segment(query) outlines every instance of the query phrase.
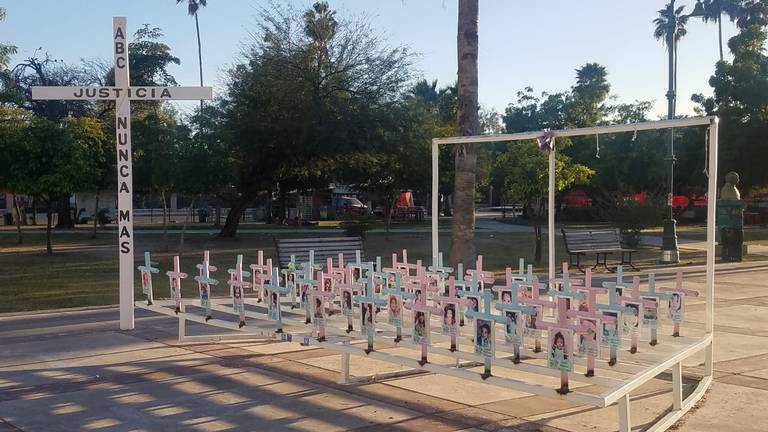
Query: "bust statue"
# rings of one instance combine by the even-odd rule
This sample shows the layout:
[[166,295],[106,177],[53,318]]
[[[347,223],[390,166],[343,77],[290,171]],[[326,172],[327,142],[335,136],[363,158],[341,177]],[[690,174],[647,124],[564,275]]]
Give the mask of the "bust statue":
[[735,172],[730,172],[725,175],[725,185],[722,187],[720,199],[725,200],[740,200],[740,193],[736,186],[738,185],[739,181],[739,175]]

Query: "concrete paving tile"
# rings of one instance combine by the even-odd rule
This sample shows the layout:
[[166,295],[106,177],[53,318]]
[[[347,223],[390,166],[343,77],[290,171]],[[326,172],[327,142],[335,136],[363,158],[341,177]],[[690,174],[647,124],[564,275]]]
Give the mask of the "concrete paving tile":
[[50,361],[64,361],[77,362],[78,359],[98,358],[98,356],[113,356],[119,358],[131,358],[144,355],[151,349],[167,349],[160,356],[167,356],[177,354],[189,354],[189,352],[176,348],[170,348],[165,345],[153,342],[149,342],[116,332],[102,332],[90,334],[58,337],[52,340],[34,341],[4,345],[0,353],[0,365],[2,369],[27,367],[34,363]]
[[[614,431],[618,429],[618,408],[614,405],[606,408],[585,407],[525,417],[525,419],[533,421],[569,431]],[[631,404],[631,417],[633,430],[642,430],[662,415],[671,407],[671,397],[667,393],[650,397],[633,397]]]
[[413,377],[394,380],[388,382],[389,385],[442,398],[452,400],[467,405],[473,406],[512,398],[521,397],[526,394],[520,392],[497,387],[489,387],[485,384],[447,376],[429,375],[422,375]]
[[739,375],[736,374],[718,379],[719,383],[729,384],[757,389],[764,390],[768,391],[768,379],[744,375]]
[[[768,363],[768,354],[762,354],[760,355],[754,355],[733,360],[715,362],[713,367],[715,371],[718,371],[731,374],[734,373],[744,373],[764,369]],[[715,350],[717,353],[717,348]]]
[[322,431],[329,430],[347,430],[361,428],[368,430],[369,427],[377,425],[386,425],[418,417],[419,413],[383,402],[373,402],[356,396],[338,392],[326,392],[313,394],[301,398],[296,402],[301,404],[301,409],[295,410],[302,417],[290,423],[290,428],[294,430]]
[[[760,370],[752,371],[748,372],[744,372],[743,375],[759,378],[765,379],[768,380],[768,369],[762,369]],[[768,365],[768,362],[766,362],[765,365]]]
[[482,426],[480,430],[491,432],[567,432],[561,429],[521,419],[509,419],[491,423]]
[[530,396],[526,397],[510,399],[497,401],[492,403],[478,405],[475,407],[513,417],[520,418],[562,410],[576,407],[580,405],[564,399],[549,398],[541,396]]
[[[560,387],[560,378],[529,373],[514,369],[514,364],[510,362],[510,367],[503,367],[493,366],[492,371],[494,376],[515,380],[528,383],[534,383],[550,387],[555,389]],[[570,389],[582,388],[591,385],[585,382],[570,382]],[[476,372],[483,373],[485,367],[478,367],[467,369]],[[517,392],[519,397],[529,396],[530,394],[522,392]],[[544,361],[538,359],[530,363],[537,363],[544,366]]]
[[[360,356],[350,356],[350,374],[353,376],[365,376],[373,374],[409,370],[409,368],[400,365]],[[330,356],[297,360],[296,362],[338,372],[341,372],[341,355]]]
[[447,411],[452,411],[468,407],[466,405],[453,401],[405,389],[391,385],[391,381],[387,383],[378,383],[368,384],[361,386],[350,386],[342,387],[347,391],[364,397],[383,401],[392,404],[405,407],[412,410],[428,414]]
[[264,354],[275,355],[303,351],[318,350],[321,348],[308,346],[302,346],[301,344],[293,342],[268,342],[264,343],[255,343],[240,345],[240,348],[260,354]]
[[321,349],[308,350],[293,352],[284,353],[277,355],[278,357],[289,360],[298,360],[309,359],[334,355],[338,354],[338,351],[334,350],[321,348]]
[[[768,353],[768,339],[761,337],[723,332],[715,330],[714,337],[714,347],[715,345],[714,358],[715,363],[721,362],[749,357],[759,354],[763,354]],[[685,366],[697,366],[704,363],[704,350],[684,361]]]
[[[751,330],[768,331],[768,307],[749,305],[736,305],[738,306],[720,307],[715,309],[715,325],[746,328]],[[693,311],[686,313],[685,320],[700,323],[705,323],[705,311]]]
[[422,416],[416,418],[403,421],[392,424],[382,425],[378,425],[371,427],[365,428],[365,432],[382,432],[386,431],[419,432],[427,431],[434,432],[451,432],[465,429],[470,426],[457,419],[452,419],[436,416]]
[[509,419],[511,416],[474,407],[470,407],[461,409],[443,412],[436,415],[451,420],[456,420],[473,427],[480,427],[487,424],[500,422]]
[[764,432],[768,423],[768,412],[765,408],[765,402],[768,397],[768,391],[715,382],[707,394],[703,403],[683,417],[679,423],[677,432],[718,432],[727,431],[750,432]]

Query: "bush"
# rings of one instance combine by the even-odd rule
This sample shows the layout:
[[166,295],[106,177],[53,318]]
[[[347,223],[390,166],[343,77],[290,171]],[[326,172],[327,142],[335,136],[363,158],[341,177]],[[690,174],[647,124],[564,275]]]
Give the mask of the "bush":
[[366,232],[372,228],[372,219],[368,216],[358,216],[346,214],[340,224],[340,227],[345,230],[345,235],[351,237],[358,237],[365,238]]
[[644,202],[640,202],[631,197],[615,196],[607,200],[602,206],[604,219],[620,230],[622,238],[622,242],[628,247],[635,248],[639,245],[641,232],[645,229],[662,225],[664,207],[661,199],[648,197]]

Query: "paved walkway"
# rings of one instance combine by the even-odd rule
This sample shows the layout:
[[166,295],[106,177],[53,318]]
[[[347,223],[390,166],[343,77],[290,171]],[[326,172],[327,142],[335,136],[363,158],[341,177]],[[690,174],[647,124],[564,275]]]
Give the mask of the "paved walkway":
[[[331,431],[335,430],[396,431],[607,431],[616,429],[616,408],[596,409],[451,378],[423,375],[362,385],[342,386],[337,384],[339,355],[330,350],[305,348],[289,343],[260,342],[204,344],[177,344],[176,320],[138,311],[135,331],[118,332],[114,307],[94,310],[0,316],[0,431],[246,430],[255,431]],[[678,424],[678,431],[766,431],[768,416],[768,268],[757,269],[752,262],[748,271],[723,273],[717,277],[716,305],[715,382],[704,401]],[[662,414],[662,406],[671,402],[667,381],[663,377],[633,393],[633,419],[638,428]],[[687,308],[686,334],[701,334],[704,325],[703,302],[693,298]],[[392,370],[390,365],[355,357],[351,373]],[[697,274],[685,280],[692,289],[703,289],[704,277]],[[694,359],[689,370],[696,372],[701,359]]]

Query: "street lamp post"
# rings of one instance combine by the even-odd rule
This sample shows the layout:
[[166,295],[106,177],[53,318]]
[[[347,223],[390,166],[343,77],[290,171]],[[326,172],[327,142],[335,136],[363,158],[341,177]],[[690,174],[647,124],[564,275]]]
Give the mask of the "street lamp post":
[[[676,158],[674,152],[674,129],[670,129],[669,154],[666,159],[669,163],[669,190],[667,196],[667,217],[663,222],[663,232],[661,252],[661,263],[675,263],[679,261],[679,252],[676,231],[676,223],[673,212],[674,180],[674,167]],[[677,72],[676,68],[677,44],[677,18],[675,14],[675,0],[671,0],[670,30],[667,35],[668,39],[667,43],[669,59],[669,89],[666,95],[668,102],[668,119],[674,119],[676,108],[676,81]],[[698,0],[693,12],[685,18],[704,16],[704,7],[701,0]]]

